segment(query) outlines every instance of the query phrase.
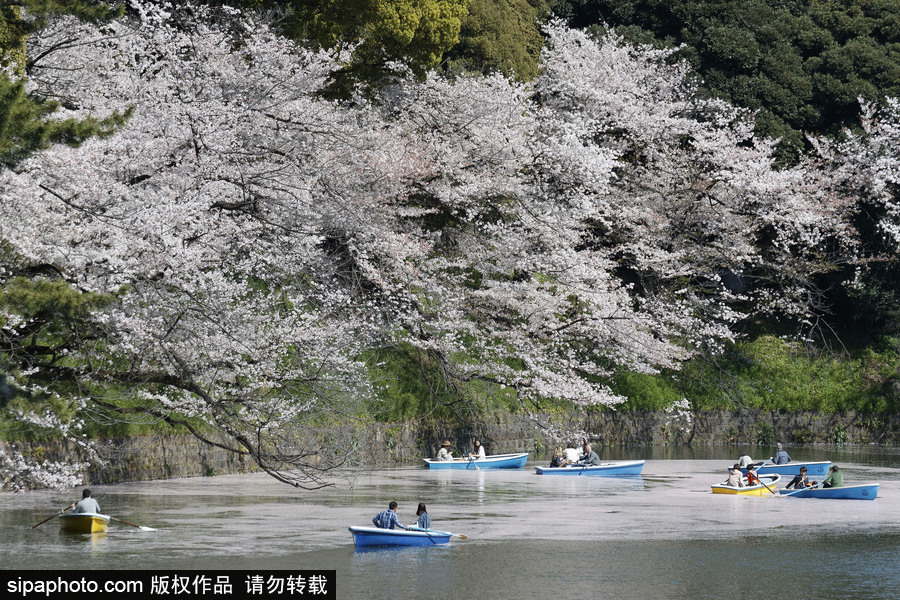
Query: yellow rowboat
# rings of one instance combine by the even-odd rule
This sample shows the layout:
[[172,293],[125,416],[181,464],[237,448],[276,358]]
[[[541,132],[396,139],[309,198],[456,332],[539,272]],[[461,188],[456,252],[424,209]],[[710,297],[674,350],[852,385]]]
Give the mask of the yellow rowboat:
[[59,516],[60,521],[61,531],[71,533],[79,533],[86,534],[106,532],[110,520],[110,516],[93,513],[73,513]]
[[759,496],[777,494],[777,483],[781,480],[781,475],[777,474],[759,476],[760,483],[752,486],[746,486],[747,479],[743,477],[744,487],[738,487],[722,484],[712,485],[712,493],[717,494],[743,495],[750,496]]

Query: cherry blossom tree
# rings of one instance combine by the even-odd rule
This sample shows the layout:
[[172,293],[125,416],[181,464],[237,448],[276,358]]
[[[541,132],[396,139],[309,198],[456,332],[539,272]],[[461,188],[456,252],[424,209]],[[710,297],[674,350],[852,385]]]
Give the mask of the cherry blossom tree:
[[355,400],[372,393],[358,355],[382,333],[384,314],[372,305],[400,300],[393,291],[404,268],[404,253],[418,253],[422,244],[380,221],[403,178],[417,166],[365,109],[347,110],[316,97],[334,63],[302,49],[237,13],[193,8],[169,14],[139,3],[140,17],[98,28],[62,18],[32,41],[35,56],[51,47],[63,50],[46,54],[30,72],[32,84],[62,99],[72,112],[102,115],[134,105],[134,116],[113,140],[91,140],[77,149],[57,147],[3,174],[2,230],[13,261],[3,272],[11,281],[44,266],[79,291],[107,299],[70,335],[50,335],[36,348],[26,342],[37,323],[18,314],[6,314],[4,336],[14,363],[27,365],[18,382],[33,397],[48,393],[41,386],[64,384],[95,406],[121,414],[140,413],[186,427],[204,440],[248,455],[270,474],[295,485],[319,485],[319,474],[345,461],[345,440],[330,447],[304,433],[335,418],[354,418]]
[[847,289],[861,308],[857,312],[861,318],[880,324],[896,319],[896,305],[900,297],[900,280],[896,277],[900,246],[900,150],[900,100],[888,97],[881,107],[861,99],[861,132],[846,130],[841,139],[813,138],[815,152],[807,159],[818,170],[822,185],[833,195],[856,199],[848,219],[857,233],[856,259],[848,262]]
[[[485,380],[511,388],[531,408],[551,397],[580,405],[620,403],[603,381],[618,368],[651,373],[732,337],[749,301],[769,310],[802,314],[809,309],[807,276],[828,266],[827,250],[845,241],[844,200],[824,195],[807,169],[772,171],[772,142],[753,139],[750,122],[730,106],[698,97],[683,65],[669,65],[667,53],[628,46],[610,33],[602,42],[552,24],[540,78],[526,86],[495,76],[409,78],[384,89],[380,98],[330,102],[319,93],[338,63],[275,34],[266,24],[235,10],[186,6],[168,9],[135,1],[132,17],[98,27],[62,17],[32,39],[29,81],[35,92],[61,102],[60,118],[130,113],[129,122],[112,138],[89,140],[79,148],[52,147],[0,173],[0,347],[19,400],[33,413],[66,401],[109,414],[155,419],[184,427],[205,441],[248,456],[277,479],[303,488],[323,485],[325,472],[352,460],[353,424],[364,422],[366,401],[377,394],[365,363],[366,350],[403,342],[429,355],[452,381]],[[727,284],[728,273],[755,278],[746,291]],[[33,299],[38,289],[56,299],[43,305]],[[322,437],[322,427],[345,437]]]

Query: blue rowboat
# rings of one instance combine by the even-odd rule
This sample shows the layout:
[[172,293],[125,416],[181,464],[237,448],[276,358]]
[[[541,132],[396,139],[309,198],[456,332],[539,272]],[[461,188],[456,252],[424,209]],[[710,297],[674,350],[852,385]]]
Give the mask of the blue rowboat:
[[[831,465],[831,461],[820,461],[816,462],[792,462],[785,464],[778,465],[770,463],[757,467],[757,472],[759,475],[776,473],[783,476],[788,476],[792,477],[799,474],[801,467],[807,467],[807,476],[810,478],[826,477]],[[746,476],[746,468],[742,468],[742,473]]]
[[874,500],[877,496],[879,484],[852,485],[851,486],[826,488],[818,487],[812,487],[799,490],[801,491],[785,489],[780,490],[780,494],[798,498],[841,499],[868,500]]
[[431,546],[448,543],[453,533],[434,530],[419,530],[385,529],[374,527],[358,527],[354,526],[348,528],[353,536],[356,547],[383,546]]
[[632,476],[641,474],[645,461],[643,460],[625,461],[602,463],[596,466],[583,466],[573,465],[565,467],[535,467],[536,473],[540,475],[556,475],[577,476],[581,475],[592,476]]
[[423,459],[425,466],[431,469],[452,469],[465,470],[494,469],[502,469],[523,468],[527,460],[528,453],[490,455],[478,460],[466,458],[456,459],[449,461],[440,461],[433,459]]

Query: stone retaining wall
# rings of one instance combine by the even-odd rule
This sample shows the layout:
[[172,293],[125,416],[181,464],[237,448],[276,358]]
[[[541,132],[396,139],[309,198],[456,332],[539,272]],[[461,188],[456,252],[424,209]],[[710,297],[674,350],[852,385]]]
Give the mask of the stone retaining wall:
[[[476,437],[482,440],[489,453],[541,452],[567,441],[577,442],[578,435],[561,436],[559,432],[583,431],[595,446],[620,446],[734,444],[772,445],[777,440],[793,446],[816,443],[871,443],[891,445],[900,443],[900,415],[874,417],[852,413],[833,414],[748,411],[712,411],[697,413],[652,413],[610,412],[543,416],[539,424],[525,415],[509,415],[469,426],[453,426],[436,422],[430,423],[373,424],[355,433],[364,463],[375,466],[418,462],[424,456],[435,456],[443,439],[450,439],[460,450],[467,451]],[[100,447],[105,464],[92,467],[85,473],[85,483],[97,484],[252,472],[257,470],[252,461],[202,443],[192,436],[159,436],[101,440]],[[28,444],[10,444],[26,455],[49,460],[80,459],[78,449],[64,441]]]

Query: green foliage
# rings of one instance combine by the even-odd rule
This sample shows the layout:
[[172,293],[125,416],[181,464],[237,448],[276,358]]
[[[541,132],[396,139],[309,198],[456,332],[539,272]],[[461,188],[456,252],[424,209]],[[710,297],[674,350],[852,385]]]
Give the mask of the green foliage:
[[468,15],[462,22],[459,44],[446,54],[449,70],[476,70],[484,73],[497,72],[525,81],[536,77],[544,40],[539,27],[549,11],[543,0],[472,0],[468,8]]
[[69,322],[83,318],[110,300],[106,297],[95,293],[78,291],[64,281],[39,278],[14,277],[6,282],[0,289],[0,306],[18,314],[25,319],[48,324],[62,320]]
[[73,15],[83,20],[93,22],[102,22],[124,14],[125,8],[124,4],[90,0],[21,0],[14,3],[8,2],[0,6],[0,65],[5,66],[13,65],[16,72],[20,75],[24,73],[25,66],[25,46],[28,35],[45,27],[48,17],[61,14]]
[[762,422],[758,422],[755,427],[754,436],[758,445],[764,445],[772,446],[777,440],[776,433],[774,427],[770,424]]
[[479,381],[471,381],[460,387],[450,385],[439,370],[440,362],[410,346],[403,345],[380,350],[369,357],[370,370],[373,380],[380,389],[377,400],[368,408],[376,420],[386,422],[425,418],[456,419],[488,414],[499,411],[508,412],[515,410],[515,394],[510,390]]
[[619,373],[614,379],[612,387],[614,392],[628,398],[624,408],[637,411],[658,411],[663,410],[682,398],[682,393],[671,376],[665,375],[651,375],[635,373]]
[[[12,166],[33,152],[57,142],[77,146],[90,137],[110,135],[127,120],[128,114],[117,114],[102,120],[92,118],[55,120],[49,118],[58,107],[58,103],[34,97],[26,93],[23,80],[12,80],[6,73],[0,73],[0,165]],[[124,6],[112,7],[104,2],[74,1],[33,0],[20,2],[15,6],[0,6],[0,66],[8,67],[19,76],[26,72],[25,43],[28,35],[44,26],[47,17],[53,14],[66,13],[91,21],[101,21],[122,14]],[[27,20],[22,18],[23,7],[28,14]]]
[[0,66],[9,67],[19,75],[23,74],[26,60],[26,52],[23,23],[21,17],[21,8],[17,6],[1,6],[0,11]]
[[60,143],[77,146],[89,138],[96,136],[105,137],[110,135],[123,124],[130,114],[130,110],[125,114],[119,114],[100,120],[94,118],[54,120],[48,118],[57,108],[59,104],[34,98],[25,92],[23,81],[12,81],[4,74],[0,74],[0,164],[12,166],[33,152],[55,143]]
[[334,91],[349,96],[356,82],[377,84],[391,75],[391,62],[396,61],[407,65],[419,76],[438,65],[446,52],[458,42],[461,23],[467,12],[468,0],[293,0],[287,3],[268,0],[263,5],[287,5],[290,11],[282,23],[284,33],[295,39],[304,40],[319,48],[339,50],[352,49],[352,56],[346,67],[336,78]]
[[553,9],[576,27],[589,28],[607,22],[632,41],[645,43],[651,39],[660,45],[675,46],[684,45],[676,56],[686,59],[702,78],[705,89],[740,106],[758,110],[757,132],[770,137],[782,137],[781,157],[788,161],[804,148],[803,132],[834,133],[857,123],[859,95],[879,102],[885,95],[900,95],[900,4],[894,0],[822,0],[815,2],[789,0],[556,0]]
[[[36,372],[27,378],[38,379],[63,396],[67,394],[69,386],[78,386],[79,382],[64,378],[58,381],[56,367],[70,364],[69,350],[77,344],[98,337],[89,319],[90,314],[111,301],[111,297],[77,290],[64,281],[37,277],[33,279],[19,276],[10,279],[0,285],[0,309],[21,321],[14,327],[6,328],[0,348],[0,373],[17,374],[24,368],[36,368]],[[21,394],[15,386],[6,382],[6,400],[17,398],[26,402],[43,402],[44,398]],[[6,318],[0,317],[0,329],[8,325]],[[52,411],[62,415],[62,406],[54,406]]]
[[639,410],[660,410],[682,396],[688,398],[695,410],[730,409],[740,406],[764,410],[809,411],[836,412],[853,410],[864,413],[891,413],[900,409],[900,403],[886,391],[886,383],[897,376],[896,365],[899,358],[896,339],[884,339],[881,344],[858,348],[851,357],[813,352],[797,343],[792,343],[771,335],[763,335],[752,341],[737,344],[714,361],[696,359],[686,364],[680,373],[651,376],[646,375],[622,374],[616,377],[616,391],[630,397],[624,407]]
[[843,426],[839,425],[835,425],[829,433],[829,442],[837,444],[845,444],[850,442],[850,435]]

